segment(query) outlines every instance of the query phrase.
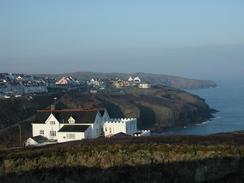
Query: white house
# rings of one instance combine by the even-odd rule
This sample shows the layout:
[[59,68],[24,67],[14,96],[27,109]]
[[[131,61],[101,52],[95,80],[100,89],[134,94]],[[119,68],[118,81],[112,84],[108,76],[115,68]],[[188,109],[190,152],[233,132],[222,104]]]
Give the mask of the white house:
[[123,118],[121,119],[112,119],[108,121],[105,122],[103,128],[105,137],[109,137],[115,134],[122,133],[128,134],[132,136],[133,134],[137,132],[137,119],[135,118]]
[[141,83],[141,80],[138,76],[134,78],[134,83],[138,83],[137,84]]
[[96,138],[103,134],[103,123],[110,119],[106,109],[100,110],[84,110],[76,109],[74,110],[44,110],[38,111],[38,113],[35,120],[32,124],[32,132],[34,137],[40,135],[52,140],[57,140],[57,142],[64,142],[69,141],[80,140],[86,138]]
[[135,118],[110,119],[110,117],[106,109],[99,109],[89,110],[75,109],[55,110],[52,106],[50,110],[39,110],[36,116],[36,118],[32,124],[32,135],[34,136],[26,140],[26,145],[37,145],[44,144],[35,140],[35,138],[40,139],[40,136],[49,140],[44,143],[54,142],[60,143],[69,141],[73,141],[85,139],[92,139],[101,136],[109,137],[116,134],[121,133],[121,132],[132,136],[137,130],[137,119]]
[[78,85],[79,83],[79,81],[70,76],[71,77],[63,77],[54,84],[58,85]]
[[141,83],[137,86],[140,88],[145,89],[151,88],[151,84],[145,83]]
[[134,81],[132,80],[134,79],[130,76],[128,80],[130,82]]

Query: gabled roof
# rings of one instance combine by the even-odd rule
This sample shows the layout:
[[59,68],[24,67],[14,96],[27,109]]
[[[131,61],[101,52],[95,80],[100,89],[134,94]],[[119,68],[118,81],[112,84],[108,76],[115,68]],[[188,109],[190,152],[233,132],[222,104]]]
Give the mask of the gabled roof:
[[91,125],[65,125],[57,132],[85,132],[90,126]]
[[103,116],[105,112],[105,110],[101,110],[99,111],[102,117],[103,117]]
[[53,111],[47,110],[41,110],[40,112],[39,110],[34,121],[34,123],[45,123],[45,122],[52,113],[60,123],[68,123],[68,119],[71,117],[73,117],[75,119],[75,123],[81,123],[79,124],[86,123],[94,123],[95,121],[96,116],[98,112],[103,116],[104,110],[65,110],[51,110]]

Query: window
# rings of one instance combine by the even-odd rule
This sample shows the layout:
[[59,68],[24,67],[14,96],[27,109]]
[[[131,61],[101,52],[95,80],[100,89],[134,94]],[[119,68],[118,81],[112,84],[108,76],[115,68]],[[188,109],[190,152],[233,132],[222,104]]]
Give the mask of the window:
[[55,121],[50,121],[50,125],[55,125]]
[[56,135],[56,131],[50,131],[50,135],[51,137],[55,137]]
[[75,139],[75,134],[66,134],[67,139]]
[[110,129],[109,127],[109,132],[112,133],[111,127]]
[[107,132],[107,127],[105,127],[105,132]]
[[44,130],[40,130],[40,135],[44,135]]

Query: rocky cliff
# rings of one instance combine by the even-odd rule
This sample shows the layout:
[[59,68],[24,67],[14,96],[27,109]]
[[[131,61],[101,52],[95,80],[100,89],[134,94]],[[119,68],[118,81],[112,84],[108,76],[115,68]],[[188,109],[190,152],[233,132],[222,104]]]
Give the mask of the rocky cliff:
[[205,103],[204,99],[181,90],[176,89],[168,87],[159,87],[148,89],[140,89],[136,87],[129,87],[116,91],[118,92],[111,92],[95,95],[90,95],[78,93],[73,93],[64,95],[60,100],[60,104],[69,108],[89,107],[103,107],[107,108],[109,112],[111,117],[115,118],[126,117],[133,117],[138,118],[138,127],[141,129],[147,129],[160,131],[167,127],[178,126],[182,126],[195,123],[199,123],[207,120],[212,117],[213,110]]

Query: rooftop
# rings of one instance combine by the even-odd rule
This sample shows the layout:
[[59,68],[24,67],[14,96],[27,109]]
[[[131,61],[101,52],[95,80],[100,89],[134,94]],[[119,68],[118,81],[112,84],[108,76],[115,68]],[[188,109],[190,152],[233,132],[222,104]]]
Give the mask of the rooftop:
[[102,117],[104,113],[104,109],[82,109],[64,109],[62,110],[38,110],[37,113],[34,123],[45,123],[45,122],[50,115],[51,114],[53,114],[57,120],[61,123],[68,123],[68,119],[71,117],[74,118],[75,122],[76,123],[80,124],[89,123],[94,123],[97,113],[99,112]]
[[89,125],[65,125],[58,131],[61,132],[84,132],[91,126]]

